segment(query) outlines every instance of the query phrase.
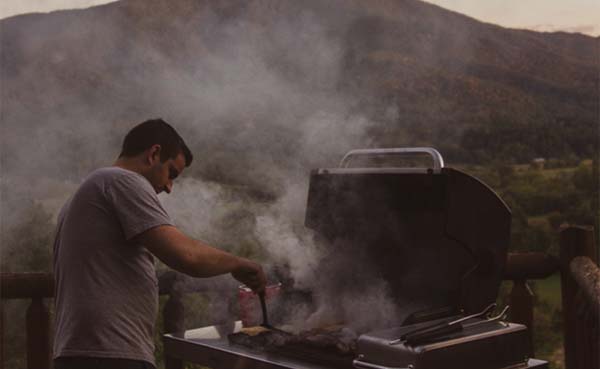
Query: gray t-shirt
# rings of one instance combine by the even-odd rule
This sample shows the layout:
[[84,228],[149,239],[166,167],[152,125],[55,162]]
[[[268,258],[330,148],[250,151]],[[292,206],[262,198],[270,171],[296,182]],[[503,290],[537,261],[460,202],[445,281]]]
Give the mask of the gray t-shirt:
[[97,169],[88,176],[60,213],[54,248],[54,269],[56,285],[56,328],[54,346],[54,357],[77,356],[142,360],[154,364],[154,328],[158,307],[158,289],[153,256],[144,246],[129,241],[135,236],[151,228],[162,225],[172,225],[170,218],[162,206],[151,184],[140,174],[117,167]]

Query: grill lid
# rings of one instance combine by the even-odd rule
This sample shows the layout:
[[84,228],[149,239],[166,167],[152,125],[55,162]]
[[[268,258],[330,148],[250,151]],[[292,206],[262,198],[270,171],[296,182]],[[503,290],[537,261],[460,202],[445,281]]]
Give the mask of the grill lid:
[[[471,313],[480,311],[496,299],[504,268],[509,241],[511,216],[509,209],[493,190],[476,178],[458,170],[444,167],[442,156],[433,148],[404,148],[400,149],[358,150],[348,153],[341,162],[342,168],[313,170],[311,174],[305,224],[323,237],[329,245],[343,245],[344,252],[364,256],[355,262],[371,264],[390,285],[393,295],[399,306],[418,306],[429,309],[453,306]],[[407,155],[416,153],[427,154],[433,158],[433,166],[424,168],[346,168],[353,156]]]

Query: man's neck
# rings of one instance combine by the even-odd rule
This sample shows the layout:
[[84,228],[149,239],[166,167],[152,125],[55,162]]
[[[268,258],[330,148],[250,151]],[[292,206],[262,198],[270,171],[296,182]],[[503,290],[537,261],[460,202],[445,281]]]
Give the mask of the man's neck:
[[135,157],[119,157],[112,165],[118,167],[135,172],[139,174],[144,174],[144,167],[139,158]]

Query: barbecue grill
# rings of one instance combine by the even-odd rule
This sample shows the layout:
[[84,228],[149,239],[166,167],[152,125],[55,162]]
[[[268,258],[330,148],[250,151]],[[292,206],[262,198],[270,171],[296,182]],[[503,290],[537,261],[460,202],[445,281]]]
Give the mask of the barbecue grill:
[[[494,316],[495,304],[504,269],[509,241],[511,216],[509,208],[489,187],[477,179],[459,170],[446,167],[439,152],[431,148],[399,148],[391,149],[354,150],[345,155],[338,168],[316,169],[311,172],[305,223],[330,245],[336,245],[338,252],[361,255],[359,262],[372,266],[389,286],[394,302],[402,312],[402,319],[396,326],[365,332],[358,337],[353,357],[332,358],[331,353],[296,350],[256,350],[228,343],[227,335],[241,330],[241,324],[220,325],[164,335],[165,352],[171,356],[216,368],[286,368],[309,369],[342,368],[383,369],[478,369],[547,368],[547,362],[531,359],[527,328],[522,325],[506,322],[506,308]],[[362,159],[386,158],[393,155],[403,157],[424,155],[430,158],[431,164],[424,167],[350,167],[351,162]]]

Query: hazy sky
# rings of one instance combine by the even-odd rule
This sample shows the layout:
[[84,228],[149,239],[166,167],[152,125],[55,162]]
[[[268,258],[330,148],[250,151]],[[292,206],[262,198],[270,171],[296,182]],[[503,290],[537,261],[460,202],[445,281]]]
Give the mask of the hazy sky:
[[[465,14],[483,21],[497,24],[507,27],[532,29],[542,31],[558,31],[579,32],[596,36],[600,35],[600,0],[428,0],[428,2]],[[12,15],[30,12],[46,12],[58,9],[87,7],[109,2],[105,0],[1,0],[0,5],[0,18],[4,18]]]
[[498,24],[505,27],[533,29],[539,31],[557,31],[578,32],[596,36],[600,36],[600,0],[426,0],[426,1],[467,15],[486,22]]

